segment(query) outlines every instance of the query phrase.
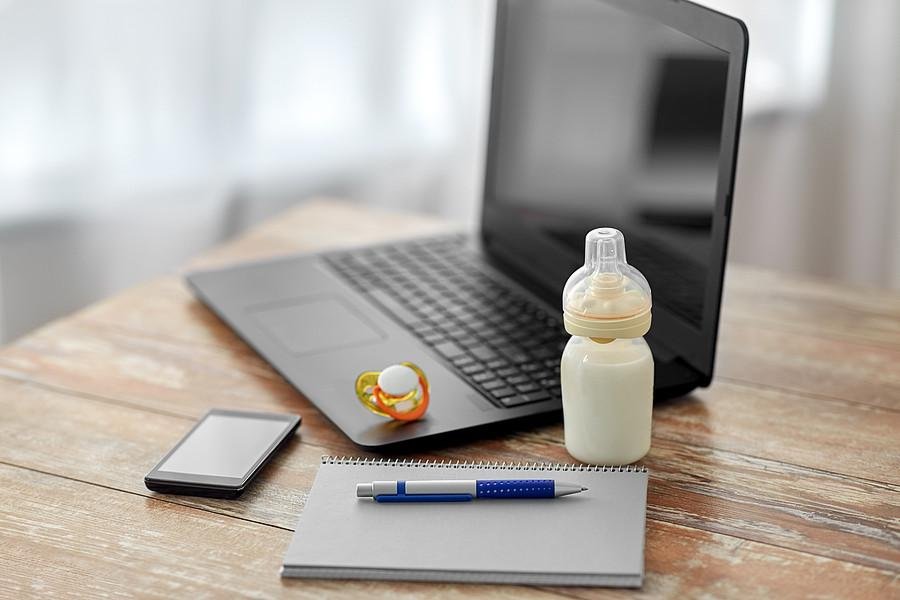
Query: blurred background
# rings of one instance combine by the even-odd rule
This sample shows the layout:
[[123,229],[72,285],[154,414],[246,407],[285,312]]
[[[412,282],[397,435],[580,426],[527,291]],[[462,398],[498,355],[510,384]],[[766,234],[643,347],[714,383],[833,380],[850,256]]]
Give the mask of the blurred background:
[[[494,6],[487,0],[150,0],[0,0],[0,342],[8,341],[37,326],[137,282],[170,271],[196,253],[310,197],[327,194],[387,209],[424,211],[475,226],[479,209]],[[900,42],[895,29],[900,20],[900,3],[893,0],[708,0],[702,3],[744,19],[751,41],[729,260],[864,285],[900,289]]]

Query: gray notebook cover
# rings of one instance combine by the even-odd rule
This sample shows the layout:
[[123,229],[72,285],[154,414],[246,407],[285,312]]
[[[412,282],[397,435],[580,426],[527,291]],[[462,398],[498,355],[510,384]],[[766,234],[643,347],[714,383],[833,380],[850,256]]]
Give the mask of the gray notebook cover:
[[[648,475],[643,468],[612,468],[563,465],[495,465],[404,463],[324,457],[283,563],[282,577],[401,580],[639,587],[643,580],[645,512]],[[551,479],[586,486],[589,491],[556,499],[477,500],[460,503],[426,503],[382,504],[355,496],[356,483],[378,480],[469,479],[513,479],[517,478]]]

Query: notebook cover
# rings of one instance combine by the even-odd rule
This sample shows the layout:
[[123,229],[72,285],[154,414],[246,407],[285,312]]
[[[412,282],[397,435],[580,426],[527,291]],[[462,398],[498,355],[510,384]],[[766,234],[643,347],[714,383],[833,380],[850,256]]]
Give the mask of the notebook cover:
[[[569,465],[487,465],[377,461],[324,457],[283,563],[282,577],[439,581],[557,585],[640,587],[643,577],[645,512],[648,475],[642,467],[592,467]],[[518,478],[550,478],[587,487],[588,491],[556,499],[475,500],[471,502],[385,504],[355,497],[355,484],[377,480],[458,479],[513,479]]]

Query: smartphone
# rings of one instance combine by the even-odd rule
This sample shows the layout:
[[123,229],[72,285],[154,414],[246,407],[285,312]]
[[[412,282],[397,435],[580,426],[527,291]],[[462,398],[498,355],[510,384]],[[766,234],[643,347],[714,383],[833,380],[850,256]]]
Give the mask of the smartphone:
[[299,415],[214,409],[206,414],[160,461],[144,478],[145,486],[151,490],[164,493],[224,498],[237,498],[277,450],[288,441],[302,422]]

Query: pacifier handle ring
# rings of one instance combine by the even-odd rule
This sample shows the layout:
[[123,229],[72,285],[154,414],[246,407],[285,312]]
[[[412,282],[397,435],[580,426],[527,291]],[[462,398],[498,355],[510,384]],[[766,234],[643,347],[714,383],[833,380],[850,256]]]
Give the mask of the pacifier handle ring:
[[372,389],[372,396],[375,400],[375,404],[380,410],[396,420],[407,421],[412,421],[417,420],[422,417],[427,409],[429,402],[429,391],[428,386],[423,377],[419,375],[418,379],[419,385],[422,392],[422,397],[419,403],[413,410],[405,412],[398,411],[391,406],[388,406],[383,400],[384,391],[376,384]]
[[378,372],[372,371],[368,371],[360,374],[357,379],[356,384],[356,395],[362,405],[375,414],[384,417],[389,417],[389,415],[379,409],[376,405],[372,396],[372,389],[376,384]]

